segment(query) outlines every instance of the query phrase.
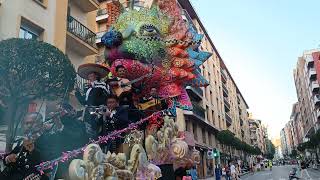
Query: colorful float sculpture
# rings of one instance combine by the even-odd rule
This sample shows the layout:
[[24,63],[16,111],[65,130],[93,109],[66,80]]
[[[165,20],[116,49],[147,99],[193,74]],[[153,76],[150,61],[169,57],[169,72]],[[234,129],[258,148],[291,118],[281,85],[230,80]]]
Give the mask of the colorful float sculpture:
[[[116,75],[116,67],[120,65],[124,66],[127,71],[126,78],[131,81],[141,78],[135,85],[142,88],[140,93],[135,96],[142,97],[150,92],[151,88],[156,88],[161,99],[173,99],[174,103],[170,105],[173,108],[178,107],[184,109],[191,110],[192,106],[185,88],[188,86],[205,86],[209,84],[201,75],[198,68],[204,62],[212,55],[208,52],[203,52],[198,49],[203,36],[197,33],[193,26],[184,20],[181,13],[182,12],[176,0],[157,0],[149,7],[141,8],[138,10],[134,9],[134,1],[131,2],[131,8],[125,8],[117,1],[113,1],[107,4],[109,31],[103,35],[102,40],[105,47],[105,58],[110,67],[111,72]],[[84,151],[83,159],[77,159],[73,160],[69,168],[69,172],[71,179],[79,180],[100,179],[157,179],[162,176],[160,168],[156,165],[175,163],[176,166],[192,161],[198,164],[200,157],[197,150],[190,151],[187,144],[182,137],[179,137],[178,128],[172,117],[164,116],[162,126],[144,137],[142,132],[134,131],[129,134],[127,143],[131,142],[130,150],[131,154],[127,156],[123,153],[115,154],[108,153],[104,155],[98,145],[94,144],[88,145]],[[143,147],[143,139],[145,139],[145,150]]]
[[[160,0],[154,2],[150,8],[142,8],[138,11],[133,8],[126,10],[119,2],[114,2],[107,6],[107,11],[110,12],[108,24],[110,30],[101,38],[105,46],[105,58],[107,62],[111,67],[112,73],[116,74],[115,67],[122,64],[127,70],[127,79],[133,80],[146,75],[152,72],[152,76],[148,76],[135,84],[142,88],[141,96],[149,92],[151,88],[157,88],[160,97],[165,98],[178,97],[178,104],[180,108],[191,109],[191,104],[185,90],[186,85],[195,86],[205,86],[209,84],[200,74],[198,67],[210,57],[212,53],[199,51],[198,48],[204,35],[198,34],[193,27],[184,20],[181,13],[182,11],[176,0]],[[133,7],[133,0],[131,3]]]

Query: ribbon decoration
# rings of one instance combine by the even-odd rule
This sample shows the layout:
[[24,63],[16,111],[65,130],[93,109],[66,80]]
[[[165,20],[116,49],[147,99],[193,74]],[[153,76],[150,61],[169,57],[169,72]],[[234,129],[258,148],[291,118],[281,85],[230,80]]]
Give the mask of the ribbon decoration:
[[78,156],[79,154],[83,153],[87,146],[92,143],[99,144],[105,143],[110,139],[115,140],[113,139],[119,138],[121,134],[127,132],[137,129],[138,126],[149,120],[153,118],[158,118],[166,114],[166,113],[173,114],[172,112],[175,112],[175,107],[171,107],[171,108],[156,112],[149,116],[134,123],[128,124],[130,125],[126,128],[120,130],[116,130],[105,136],[100,136],[99,135],[98,140],[92,140],[87,144],[84,147],[76,149],[71,151],[63,152],[61,156],[53,160],[49,161],[42,162],[38,165],[35,166],[38,171],[39,171],[41,175],[44,174],[45,169],[46,170],[53,169],[54,166],[58,165],[58,163],[62,162],[62,163],[67,161]]

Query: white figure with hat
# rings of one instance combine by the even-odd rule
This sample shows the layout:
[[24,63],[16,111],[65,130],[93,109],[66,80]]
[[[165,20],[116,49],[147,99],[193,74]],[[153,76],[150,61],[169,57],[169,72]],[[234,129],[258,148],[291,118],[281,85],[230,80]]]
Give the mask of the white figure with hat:
[[89,86],[85,93],[86,94],[81,94],[79,90],[79,88],[76,92],[76,96],[79,101],[82,105],[91,106],[96,106],[105,105],[107,96],[111,95],[111,90],[109,86],[104,82],[100,79],[104,77],[110,72],[108,68],[102,65],[93,63],[86,63],[88,64],[83,64],[79,66],[78,71],[79,76],[89,81]]

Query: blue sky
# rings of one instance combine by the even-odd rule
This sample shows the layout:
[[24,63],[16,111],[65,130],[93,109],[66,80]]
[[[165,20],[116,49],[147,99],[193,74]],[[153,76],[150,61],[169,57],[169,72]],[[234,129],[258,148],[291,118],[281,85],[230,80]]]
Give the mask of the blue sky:
[[320,42],[320,26],[319,22],[320,16],[319,10],[320,4],[320,0],[229,0],[191,0],[192,3],[204,25],[214,43],[250,107],[249,111],[252,112],[254,117],[261,119],[264,123],[268,125],[269,133],[272,137],[278,136],[281,129],[290,118],[292,104],[297,101],[293,77],[293,70],[296,64],[298,56],[301,56],[304,50],[319,48]]

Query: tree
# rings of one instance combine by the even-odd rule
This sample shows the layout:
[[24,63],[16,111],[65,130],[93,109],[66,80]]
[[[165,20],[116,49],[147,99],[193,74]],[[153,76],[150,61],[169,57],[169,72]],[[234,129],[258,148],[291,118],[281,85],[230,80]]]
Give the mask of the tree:
[[272,140],[267,139],[266,141],[266,145],[267,149],[266,156],[268,159],[273,159],[274,157],[275,151],[275,147],[271,141]]
[[38,99],[47,100],[52,100],[61,98],[71,91],[73,89],[75,78],[75,70],[70,60],[58,49],[50,44],[33,40],[17,39],[10,39],[6,40],[0,41],[0,105],[5,107],[4,114],[4,119],[8,122],[7,145],[6,149],[10,151],[16,130],[17,126],[27,110],[27,106],[33,101]]
[[220,131],[217,135],[217,139],[223,144],[228,145],[233,145],[234,141],[234,136],[232,132],[228,130],[224,130]]
[[293,149],[290,155],[288,155],[292,158],[296,158],[298,154],[297,150]]

